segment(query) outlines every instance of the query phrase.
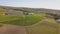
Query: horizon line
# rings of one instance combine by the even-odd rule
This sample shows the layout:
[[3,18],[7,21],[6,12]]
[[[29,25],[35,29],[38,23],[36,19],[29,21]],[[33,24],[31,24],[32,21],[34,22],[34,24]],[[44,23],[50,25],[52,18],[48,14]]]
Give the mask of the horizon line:
[[4,5],[0,5],[1,6],[11,7],[15,7],[26,8],[31,8],[42,9],[47,9],[56,10],[60,10],[60,9],[48,8],[42,8],[38,7],[40,8],[36,7],[32,7],[20,6],[16,6]]

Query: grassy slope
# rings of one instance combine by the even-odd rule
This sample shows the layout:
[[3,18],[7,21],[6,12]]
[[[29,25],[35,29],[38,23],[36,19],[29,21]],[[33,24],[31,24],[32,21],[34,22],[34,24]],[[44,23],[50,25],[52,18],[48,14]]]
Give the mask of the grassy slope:
[[18,19],[10,21],[9,23],[11,24],[20,25],[31,25],[41,20],[43,17],[35,15],[36,16],[32,15],[26,15],[28,16],[24,15],[23,17],[19,17]]
[[34,15],[25,15],[21,14],[13,15],[2,15],[3,13],[2,11],[0,14],[0,23],[5,23],[18,25],[30,25],[34,24],[39,21],[42,20],[44,15],[32,14]]
[[36,27],[32,28],[32,34],[57,34],[57,28],[54,28],[46,26],[42,26],[40,27]]
[[33,27],[29,28],[29,34],[58,34],[58,27],[57,29],[58,26],[55,20],[51,19],[46,20],[48,19],[46,19],[44,20],[39,24],[37,24],[38,26]]

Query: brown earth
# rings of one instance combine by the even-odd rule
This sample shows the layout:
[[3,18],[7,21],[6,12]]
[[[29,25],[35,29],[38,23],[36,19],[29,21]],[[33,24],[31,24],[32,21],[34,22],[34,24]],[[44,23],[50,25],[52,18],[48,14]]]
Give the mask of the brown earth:
[[0,34],[26,34],[26,32],[25,27],[21,26],[10,25],[8,24],[9,25],[5,24],[4,26],[0,27]]

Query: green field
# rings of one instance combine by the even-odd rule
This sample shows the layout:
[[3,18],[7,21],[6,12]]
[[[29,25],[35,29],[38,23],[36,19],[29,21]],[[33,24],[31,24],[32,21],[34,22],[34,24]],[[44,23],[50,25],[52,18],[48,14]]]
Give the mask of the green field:
[[36,23],[42,20],[44,15],[42,14],[43,15],[38,14],[28,15],[21,14],[11,15],[2,15],[3,13],[2,11],[0,14],[0,23],[1,23],[5,24],[3,23],[8,24],[21,25],[26,26],[27,25],[31,25]]

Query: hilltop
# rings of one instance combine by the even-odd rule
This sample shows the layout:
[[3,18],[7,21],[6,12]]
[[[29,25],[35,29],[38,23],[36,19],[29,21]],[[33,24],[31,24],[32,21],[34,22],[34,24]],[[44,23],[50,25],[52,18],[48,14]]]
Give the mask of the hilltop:
[[2,12],[11,11],[18,11],[23,10],[24,12],[24,10],[35,13],[54,13],[59,14],[60,12],[60,10],[51,9],[41,8],[34,8],[22,7],[17,7],[5,6],[0,6],[0,12],[2,9]]

